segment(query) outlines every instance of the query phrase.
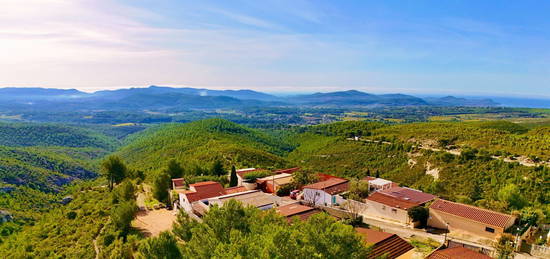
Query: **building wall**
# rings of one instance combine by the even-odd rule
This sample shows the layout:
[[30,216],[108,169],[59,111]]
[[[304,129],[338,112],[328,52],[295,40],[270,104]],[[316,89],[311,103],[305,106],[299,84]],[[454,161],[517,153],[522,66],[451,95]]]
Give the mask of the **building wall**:
[[389,220],[395,221],[404,224],[409,224],[410,222],[408,214],[406,210],[395,208],[376,202],[369,200],[364,200],[367,206],[362,215],[365,217],[376,217],[384,219]]
[[242,186],[243,184],[243,178],[241,178],[237,173],[237,178],[238,182],[237,186]]
[[[504,231],[504,229],[499,227],[493,226],[479,222],[460,217],[432,209],[429,209],[429,215],[428,224],[429,226],[441,229],[447,229],[446,223],[448,223],[448,228],[450,232],[463,232],[491,239],[497,239]],[[486,227],[494,229],[494,233],[486,231]],[[509,225],[513,225],[513,222],[510,222]]]
[[304,189],[303,192],[303,197],[306,202],[317,205],[326,205],[324,206],[332,205],[331,201],[332,197],[332,196],[323,191],[319,190],[311,189]]
[[179,196],[179,202],[183,209],[188,212],[192,212],[192,207],[190,203],[188,201],[185,195],[180,193]]
[[407,252],[395,258],[398,259],[409,259],[413,258],[414,253],[415,249],[412,249]]
[[344,204],[346,201],[344,198],[339,195],[332,195],[336,197],[335,200],[336,198],[336,203],[340,205]]

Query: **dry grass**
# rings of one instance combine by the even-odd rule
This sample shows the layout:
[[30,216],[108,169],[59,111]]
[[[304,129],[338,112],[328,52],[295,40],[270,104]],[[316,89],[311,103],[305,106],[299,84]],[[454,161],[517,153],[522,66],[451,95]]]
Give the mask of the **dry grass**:
[[164,231],[171,230],[173,222],[176,220],[175,210],[160,209],[158,210],[154,210],[138,211],[136,219],[132,223],[133,227],[140,230],[145,236],[156,236],[160,233]]

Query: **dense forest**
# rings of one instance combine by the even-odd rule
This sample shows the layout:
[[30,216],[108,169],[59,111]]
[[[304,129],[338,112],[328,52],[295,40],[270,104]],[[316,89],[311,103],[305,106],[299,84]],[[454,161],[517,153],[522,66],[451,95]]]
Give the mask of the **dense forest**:
[[183,124],[166,124],[151,128],[135,135],[131,136],[126,140],[128,144],[121,148],[117,153],[135,168],[141,170],[154,170],[163,167],[169,159],[174,159],[188,166],[205,166],[217,160],[221,160],[225,165],[234,164],[239,167],[253,167],[274,168],[283,167],[286,163],[283,157],[292,147],[272,136],[261,131],[245,127],[229,121],[218,119],[210,119]]

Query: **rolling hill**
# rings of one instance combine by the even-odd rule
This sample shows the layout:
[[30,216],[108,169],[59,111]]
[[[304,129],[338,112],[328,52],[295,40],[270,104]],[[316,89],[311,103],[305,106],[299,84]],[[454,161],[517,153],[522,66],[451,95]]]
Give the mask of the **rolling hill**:
[[357,108],[428,106],[441,107],[453,106],[482,107],[494,106],[499,105],[490,99],[474,99],[458,98],[451,96],[440,98],[423,98],[402,94],[383,94],[377,95],[354,90],[310,94],[282,97],[251,90],[214,90],[198,88],[178,88],[155,86],[144,88],[134,88],[100,91],[93,93],[85,93],[74,90],[35,88],[0,88],[1,97],[0,110],[32,112],[37,110],[64,112],[106,110],[110,111],[147,110],[169,110],[173,111],[195,109],[239,109],[243,107],[318,107],[329,108],[340,107]]
[[407,95],[399,94],[376,95],[353,90],[336,92],[326,93],[318,93],[307,95],[301,95],[289,98],[288,100],[295,103],[303,105],[324,106],[361,106],[378,105],[399,106],[428,105],[425,101],[420,98]]
[[123,146],[117,153],[133,167],[142,170],[155,170],[165,166],[170,159],[174,158],[184,165],[197,164],[206,165],[217,159],[222,160],[226,165],[233,164],[239,167],[281,167],[287,163],[281,156],[291,149],[288,145],[262,132],[248,128],[226,120],[218,119],[208,119],[184,124],[167,124],[151,128],[128,138],[127,145]]

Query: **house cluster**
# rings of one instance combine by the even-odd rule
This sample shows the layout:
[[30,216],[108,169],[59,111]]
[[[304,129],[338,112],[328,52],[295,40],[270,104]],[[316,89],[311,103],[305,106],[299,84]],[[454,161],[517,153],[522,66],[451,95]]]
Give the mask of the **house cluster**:
[[[293,173],[300,169],[295,168],[273,171],[271,175],[250,181],[246,175],[262,170],[254,168],[237,169],[237,187],[225,188],[219,183],[211,181],[189,184],[186,189],[184,179],[173,179],[173,189],[177,192],[179,197],[178,202],[180,207],[186,211],[201,217],[214,205],[221,206],[229,200],[233,199],[262,210],[274,209],[283,216],[287,217],[289,221],[293,218],[305,219],[330,208],[346,211],[344,204],[352,203],[359,208],[355,213],[367,219],[372,219],[399,224],[410,229],[418,224],[409,215],[409,211],[416,207],[428,208],[429,214],[427,225],[433,228],[445,230],[452,234],[468,235],[492,240],[496,240],[508,228],[513,225],[516,220],[513,216],[484,209],[441,199],[431,194],[410,188],[401,186],[397,183],[384,179],[372,177],[366,177],[360,181],[368,183],[369,196],[361,202],[345,200],[346,194],[349,190],[350,183],[348,179],[325,174],[318,174],[318,182],[303,186],[300,190],[295,190],[299,195],[280,197],[275,194],[282,187],[292,182]],[[366,236],[365,240],[373,246],[374,255],[385,255],[389,258],[411,258],[412,246],[398,236],[369,229],[362,229],[358,228],[356,232]],[[428,258],[465,258],[459,256],[478,252],[462,247],[451,247],[444,249],[438,249]],[[481,256],[475,258],[485,258]]]

